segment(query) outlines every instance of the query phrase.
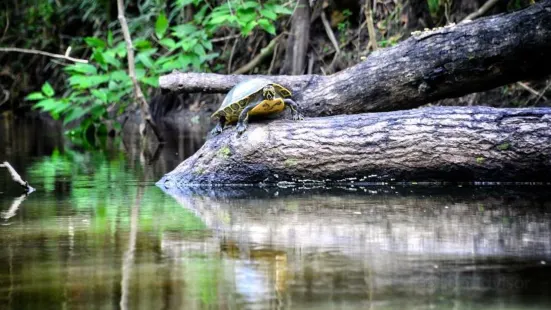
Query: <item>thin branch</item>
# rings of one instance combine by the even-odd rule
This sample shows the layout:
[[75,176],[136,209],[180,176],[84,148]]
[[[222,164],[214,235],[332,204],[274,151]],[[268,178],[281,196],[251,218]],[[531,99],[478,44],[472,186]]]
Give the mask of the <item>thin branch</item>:
[[366,2],[365,15],[367,24],[369,39],[371,43],[371,46],[373,50],[374,51],[378,49],[375,30],[374,23],[372,15],[372,11],[369,0]]
[[65,55],[57,54],[36,50],[20,48],[2,47],[0,47],[0,52],[15,52],[31,54],[47,56],[49,57],[56,58],[64,59],[69,61],[81,63],[88,63],[88,60],[74,58],[69,56],[67,52]]
[[268,46],[262,49],[261,50],[259,54],[255,56],[252,60],[243,66],[232,73],[233,74],[242,74],[247,72],[253,69],[259,64],[267,57],[273,53],[278,40],[282,37],[282,33],[269,42]]
[[336,51],[337,56],[339,53],[340,55],[340,48],[337,40],[332,30],[324,10],[321,13],[321,17],[324,27],[325,30],[328,36]]
[[528,85],[522,82],[517,82],[518,85],[525,89],[529,92],[536,96],[538,96],[542,98],[546,101],[547,101],[547,98],[541,93],[528,86]]
[[140,107],[141,117],[140,132],[142,136],[145,136],[146,123],[150,125],[157,139],[161,142],[163,139],[158,130],[156,125],[149,112],[149,106],[141,89],[138,82],[135,71],[134,54],[132,41],[126,19],[124,15],[124,7],[123,0],[117,0],[118,16],[126,45],[127,51],[128,69],[128,73],[132,81],[134,88],[134,96]]
[[11,176],[13,181],[17,183],[26,190],[27,194],[32,192],[36,190],[35,189],[29,185],[27,181],[24,181],[14,168],[6,161],[0,165],[0,166],[7,169]]
[[230,35],[223,37],[215,38],[210,41],[212,42],[216,42],[225,41],[238,38],[241,37],[241,34],[233,34],[235,35]]
[[496,4],[500,1],[498,0],[489,0],[483,4],[478,10],[470,14],[463,19],[462,22],[475,19],[483,15]]
[[230,73],[231,71],[232,64],[233,58],[235,51],[236,46],[238,42],[238,39],[235,39],[230,52],[230,56],[229,58],[227,72]]
[[[546,86],[540,93],[540,94],[537,98],[535,102],[535,104],[542,98],[544,97],[543,96],[546,92],[551,86],[551,80]],[[543,99],[545,100],[546,100],[548,99]]]

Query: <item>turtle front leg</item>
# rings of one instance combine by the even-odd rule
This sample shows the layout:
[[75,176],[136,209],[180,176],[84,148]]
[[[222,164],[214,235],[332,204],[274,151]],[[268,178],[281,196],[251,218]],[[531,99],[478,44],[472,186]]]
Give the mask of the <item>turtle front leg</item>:
[[219,116],[219,120],[216,126],[211,132],[212,135],[214,136],[220,134],[223,130],[224,126],[226,122],[226,121],[225,117],[221,116],[220,118]]
[[248,113],[257,105],[255,104],[250,104],[243,109],[239,116],[236,128],[237,130],[238,135],[240,135],[245,131],[248,126],[248,121],[249,117]]
[[293,120],[303,120],[303,116],[301,114],[298,110],[298,106],[294,100],[287,98],[284,100],[285,105],[290,108]]

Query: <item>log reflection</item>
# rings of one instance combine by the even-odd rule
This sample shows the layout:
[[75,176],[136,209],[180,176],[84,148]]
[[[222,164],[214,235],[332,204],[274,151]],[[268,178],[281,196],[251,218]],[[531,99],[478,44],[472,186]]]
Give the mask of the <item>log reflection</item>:
[[[272,253],[271,273],[260,267],[256,272],[265,276],[264,285],[268,287],[279,287],[287,297],[297,302],[331,300],[356,300],[366,302],[370,300],[386,300],[392,296],[413,295],[429,296],[436,299],[440,296],[480,298],[489,293],[500,298],[533,290],[542,291],[551,288],[544,278],[551,275],[547,262],[551,256],[551,197],[545,188],[463,188],[451,187],[447,189],[373,187],[357,188],[339,189],[289,189],[273,188],[255,189],[191,188],[169,192],[182,207],[192,211],[216,232],[223,252],[229,256],[257,260],[255,252]],[[285,266],[276,265],[278,255],[285,258]],[[529,280],[524,277],[526,273],[543,275]],[[273,280],[279,275],[284,274],[285,279]]]

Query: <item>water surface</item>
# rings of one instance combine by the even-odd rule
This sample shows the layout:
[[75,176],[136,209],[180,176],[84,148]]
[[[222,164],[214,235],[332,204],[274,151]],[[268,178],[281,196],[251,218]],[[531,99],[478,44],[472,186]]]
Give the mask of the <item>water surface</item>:
[[551,309],[551,194],[547,186],[368,186],[268,188],[195,188],[166,192],[153,184],[192,151],[188,150],[189,139],[180,139],[159,151],[143,151],[123,141],[107,140],[84,146],[65,139],[54,126],[30,122],[9,123],[4,120],[0,132],[0,160],[9,160],[37,191],[25,197],[4,171],[0,173],[0,309],[406,309]]

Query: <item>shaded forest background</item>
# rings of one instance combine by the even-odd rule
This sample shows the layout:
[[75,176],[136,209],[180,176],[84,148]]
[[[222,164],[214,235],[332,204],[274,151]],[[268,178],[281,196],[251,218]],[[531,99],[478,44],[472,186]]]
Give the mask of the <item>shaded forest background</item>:
[[[159,96],[158,77],[173,70],[224,73],[267,74],[332,74],[360,62],[376,49],[391,46],[409,37],[411,32],[459,22],[485,5],[486,0],[346,0],[342,1],[314,0],[283,1],[279,0],[256,1],[236,0],[145,0],[126,1],[126,15],[136,54],[137,75],[155,118],[159,119],[175,111],[211,113],[219,104],[224,95],[187,94]],[[138,109],[133,102],[131,82],[127,74],[126,52],[118,17],[116,0],[84,1],[45,0],[6,0],[0,13],[0,110],[5,115],[24,115],[31,111],[41,111],[72,126],[74,134],[92,130],[101,134],[118,126],[112,121],[122,114]],[[460,98],[443,100],[432,104],[447,105],[483,105],[517,107],[549,105],[550,80],[520,82],[482,93],[473,94]],[[483,15],[499,14],[516,10],[532,4],[530,0],[490,0],[492,5]],[[24,53],[8,49],[19,48],[65,55],[70,47],[70,57],[88,61],[88,63],[73,62],[63,58],[51,58],[28,51]],[[369,29],[369,15],[373,21],[373,28]],[[192,115],[188,122],[200,122]],[[375,33],[374,41],[368,33]]]

